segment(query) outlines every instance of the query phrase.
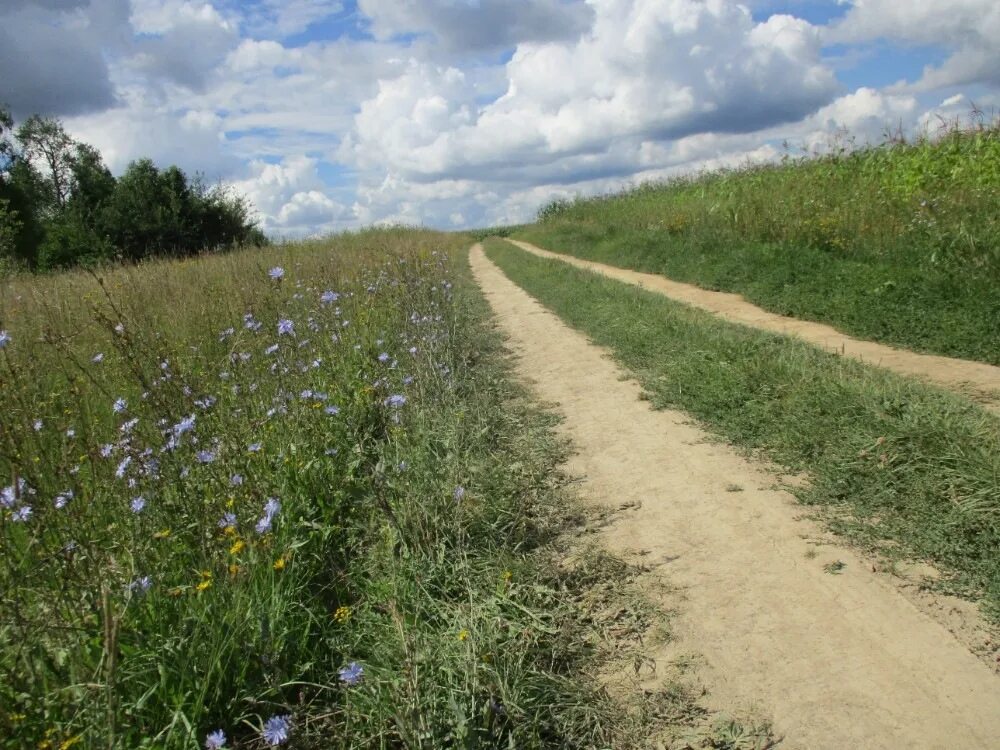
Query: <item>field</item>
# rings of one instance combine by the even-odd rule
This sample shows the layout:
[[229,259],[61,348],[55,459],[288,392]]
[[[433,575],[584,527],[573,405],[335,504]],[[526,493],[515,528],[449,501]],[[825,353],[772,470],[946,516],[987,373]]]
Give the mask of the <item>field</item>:
[[[969,397],[784,336],[744,326],[493,237],[476,246],[470,234],[397,228],[361,231],[303,243],[3,280],[0,300],[0,749],[258,750],[262,748],[637,748],[768,750],[788,737],[806,747],[987,746],[1000,730],[1000,555],[1000,418]],[[768,309],[830,323],[859,337],[1000,364],[1000,130],[986,126],[929,140],[685,179],[605,198],[548,205],[537,223],[504,231],[567,254],[737,292]]]
[[619,195],[551,204],[542,210],[537,223],[516,230],[513,235],[553,251],[666,276],[712,289],[737,292],[770,311],[828,323],[851,334],[916,350],[1000,364],[1000,144],[1000,129],[995,124],[956,130],[942,137],[855,151],[846,147],[822,158],[713,173],[644,186]]
[[603,590],[615,602],[625,568],[599,556],[567,569],[557,549],[581,515],[559,486],[562,446],[551,433],[552,418],[531,405],[509,378],[504,358],[460,253],[465,236],[388,229],[304,245],[11,282],[3,289],[1,365],[3,512],[0,522],[0,748],[170,748],[291,746],[296,747],[595,747],[626,735],[629,719],[613,708],[602,688],[584,676],[606,651],[586,599]]

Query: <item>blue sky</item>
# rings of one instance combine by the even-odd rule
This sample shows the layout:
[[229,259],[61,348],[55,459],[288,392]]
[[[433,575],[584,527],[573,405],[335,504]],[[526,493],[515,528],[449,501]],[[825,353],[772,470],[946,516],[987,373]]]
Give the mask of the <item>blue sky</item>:
[[941,0],[900,4],[894,0],[524,0],[7,0],[0,9],[0,96],[19,118],[34,112],[60,117],[73,135],[97,146],[118,173],[133,159],[146,155],[231,184],[253,200],[266,232],[292,238],[389,221],[454,228],[523,221],[550,199],[605,192],[644,180],[781,156],[781,142],[817,152],[839,133],[850,132],[860,140],[878,140],[888,128],[917,132],[970,112],[971,102],[988,111],[1000,103],[1000,6],[992,0]]

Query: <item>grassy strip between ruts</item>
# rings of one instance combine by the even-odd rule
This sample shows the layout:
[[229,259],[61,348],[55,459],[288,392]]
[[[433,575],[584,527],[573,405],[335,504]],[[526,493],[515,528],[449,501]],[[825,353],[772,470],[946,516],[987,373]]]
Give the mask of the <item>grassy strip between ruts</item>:
[[[627,568],[599,555],[565,569],[558,541],[579,519],[557,486],[562,447],[552,438],[551,423],[508,378],[507,363],[461,254],[462,237],[396,230],[349,236],[304,246],[121,269],[99,281],[81,273],[17,283],[2,298],[0,480],[0,748],[116,748],[579,747],[629,747],[640,739],[649,711],[628,718],[592,678],[605,641],[596,607],[617,612]],[[670,694],[676,714],[698,716],[692,701]]]
[[514,229],[514,236],[553,251],[663,276],[711,289],[736,292],[769,311],[827,323],[854,335],[916,350],[1000,364],[1000,124],[991,125],[953,131],[941,140],[925,140],[787,162],[675,179],[611,196],[554,203],[542,210],[538,223]]
[[832,526],[864,546],[890,556],[915,556],[933,561],[952,574],[941,586],[984,601],[993,618],[1000,610],[1000,420],[958,396],[814,348],[795,340],[727,323],[659,296],[555,261],[532,256],[501,240],[488,240],[486,253],[511,279],[597,343],[609,347],[617,358],[640,379],[656,405],[676,407],[695,415],[717,433],[743,447],[762,451],[777,463],[809,474],[812,482],[796,492],[803,503],[829,507]]

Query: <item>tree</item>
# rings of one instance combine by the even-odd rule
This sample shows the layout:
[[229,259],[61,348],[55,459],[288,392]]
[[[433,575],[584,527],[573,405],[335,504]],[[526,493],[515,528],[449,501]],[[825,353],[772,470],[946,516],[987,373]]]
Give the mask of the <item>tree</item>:
[[35,205],[37,182],[30,169],[21,158],[10,137],[14,121],[6,108],[0,107],[0,206],[0,233],[3,237],[0,247],[0,254],[32,267],[36,264],[38,245],[42,236],[41,228],[37,220]]
[[61,123],[56,119],[33,115],[18,128],[16,136],[22,150],[22,156],[38,173],[47,193],[49,213],[56,213],[64,208],[70,194],[74,152],[78,144],[66,133]]

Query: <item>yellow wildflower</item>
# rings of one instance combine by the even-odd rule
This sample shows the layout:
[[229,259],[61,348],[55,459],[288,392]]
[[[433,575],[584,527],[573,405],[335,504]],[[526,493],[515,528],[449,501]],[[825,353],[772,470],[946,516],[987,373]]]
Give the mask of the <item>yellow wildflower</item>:
[[457,639],[463,642],[467,640],[470,636],[470,632],[466,629],[463,629],[458,632]]
[[171,534],[171,530],[169,528],[165,528],[153,534],[153,539],[164,539],[168,538]]
[[245,542],[241,539],[237,539],[235,543],[231,546],[229,550],[229,554],[234,556],[240,553],[246,547]]
[[198,592],[202,592],[206,590],[212,586],[212,581],[210,578],[203,580],[197,584],[196,589]]
[[277,571],[284,570],[286,563],[285,556],[280,556],[282,557],[277,558],[273,564],[273,569]]
[[342,624],[347,622],[351,618],[352,610],[350,606],[341,606],[334,612],[334,618],[337,622]]
[[235,564],[229,564],[228,569],[230,576],[234,577],[238,575],[241,569],[239,565]]

